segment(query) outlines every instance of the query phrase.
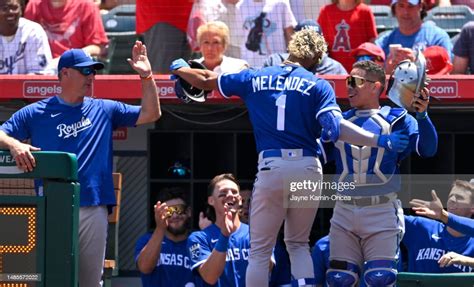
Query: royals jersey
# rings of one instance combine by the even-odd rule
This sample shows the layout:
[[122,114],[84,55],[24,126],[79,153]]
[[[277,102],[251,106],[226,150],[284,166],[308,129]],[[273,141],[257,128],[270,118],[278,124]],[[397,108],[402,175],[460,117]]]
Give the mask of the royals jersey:
[[235,95],[239,96],[246,104],[253,127],[258,152],[268,149],[305,149],[313,152],[317,156],[317,147],[314,140],[319,137],[321,128],[317,119],[320,114],[330,110],[340,110],[336,102],[334,91],[326,81],[317,77],[302,67],[294,65],[280,65],[268,67],[258,70],[247,69],[237,73],[220,75],[218,79],[219,90],[224,97]]
[[445,273],[468,272],[473,272],[473,268],[467,266],[457,265],[441,268],[437,261],[446,253],[451,251],[470,257],[474,257],[474,238],[467,236],[455,237],[450,234],[443,223],[433,220],[416,216],[405,216],[405,234],[402,241],[408,249],[408,272],[436,273]]
[[401,182],[400,180],[398,163],[413,151],[418,151],[418,123],[412,116],[407,114],[405,110],[386,106],[380,109],[366,110],[359,110],[353,109],[346,112],[343,115],[345,119],[366,130],[375,134],[389,134],[395,131],[403,131],[410,139],[410,144],[403,152],[389,151],[379,147],[359,146],[354,145],[341,141],[337,141],[334,145],[328,144],[323,145],[325,153],[323,153],[325,161],[335,160],[336,166],[337,181],[355,183],[356,188],[350,188],[343,190],[338,190],[341,194],[355,196],[368,196],[385,194],[399,191]]
[[[245,286],[245,279],[250,246],[249,226],[241,222],[240,228],[230,235],[228,246],[224,271],[214,286],[223,287],[241,287]],[[211,254],[217,242],[221,232],[217,225],[213,224],[201,231],[194,232],[188,237],[187,245],[191,261],[191,267],[194,272],[198,273],[198,269],[207,259]],[[203,281],[201,277],[196,277],[196,286],[211,286]]]
[[[186,246],[186,240],[178,242],[171,241],[165,236],[163,239],[161,247],[160,258],[151,274],[141,274],[142,283],[143,287],[167,287],[171,286],[182,287],[194,287],[193,278],[188,250]],[[142,249],[146,246],[152,235],[151,232],[142,236],[137,242],[135,252],[135,261],[138,262],[138,257]]]
[[114,101],[95,99],[86,97],[80,105],[72,106],[65,104],[60,98],[56,96],[29,105],[19,110],[6,122],[0,128],[7,134],[21,141],[31,138],[31,144],[39,148],[43,151],[60,151],[72,153],[77,156],[80,187],[80,206],[115,205],[115,198],[112,174],[112,133],[115,128],[122,126],[134,126],[141,110],[139,106],[133,106]]
[[44,71],[48,64],[52,59],[51,51],[46,33],[40,24],[20,17],[17,31],[11,40],[8,40],[7,37],[0,36],[0,74],[27,74],[40,73]]
[[471,237],[474,237],[474,219],[456,215],[451,213],[449,213],[447,226],[452,228],[459,232]]

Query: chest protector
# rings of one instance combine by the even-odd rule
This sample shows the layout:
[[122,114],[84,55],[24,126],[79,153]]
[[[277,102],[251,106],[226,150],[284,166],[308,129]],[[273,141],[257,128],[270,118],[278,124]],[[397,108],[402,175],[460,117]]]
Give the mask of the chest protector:
[[[398,168],[399,154],[395,151],[388,151],[383,148],[379,147],[359,146],[340,141],[336,141],[335,146],[338,150],[336,154],[336,170],[339,175],[338,182],[353,182],[356,187],[384,186],[387,190],[379,190],[378,194],[382,194],[394,191],[395,186],[391,187],[387,185],[395,173],[398,174]],[[390,134],[394,125],[399,121],[403,119],[407,112],[404,108],[392,108],[388,106],[384,106],[379,110],[357,111],[354,109],[350,110],[343,114],[345,119],[370,132],[381,135]]]

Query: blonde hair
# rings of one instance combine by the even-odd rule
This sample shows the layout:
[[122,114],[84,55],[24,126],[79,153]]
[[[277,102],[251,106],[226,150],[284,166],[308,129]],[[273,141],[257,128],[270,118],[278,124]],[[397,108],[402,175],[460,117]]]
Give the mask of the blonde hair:
[[197,30],[197,37],[198,43],[201,43],[201,39],[203,34],[207,32],[213,32],[219,35],[220,37],[223,41],[224,47],[227,47],[230,41],[230,35],[229,37],[230,32],[228,27],[224,22],[220,21],[212,21],[207,23],[200,26]]
[[313,29],[307,28],[293,34],[288,46],[288,50],[290,54],[299,59],[314,59],[317,53],[321,55],[327,52],[327,44],[323,37]]

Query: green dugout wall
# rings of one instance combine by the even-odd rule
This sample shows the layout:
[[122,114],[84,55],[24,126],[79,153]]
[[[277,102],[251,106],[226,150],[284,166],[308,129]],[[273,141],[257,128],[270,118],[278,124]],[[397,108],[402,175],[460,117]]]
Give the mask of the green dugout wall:
[[[37,164],[33,172],[25,173],[18,169],[9,152],[0,151],[0,287],[12,286],[17,287],[46,287],[55,286],[76,287],[78,279],[78,248],[79,188],[76,155],[58,152],[34,152]],[[32,182],[33,178],[43,180],[43,189],[36,195]]]

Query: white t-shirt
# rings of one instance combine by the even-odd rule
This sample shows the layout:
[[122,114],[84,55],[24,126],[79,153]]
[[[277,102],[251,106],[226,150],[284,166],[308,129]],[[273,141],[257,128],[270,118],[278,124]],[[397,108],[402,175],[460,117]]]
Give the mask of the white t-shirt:
[[[226,73],[233,73],[241,71],[244,68],[248,67],[248,63],[244,60],[236,58],[231,57],[223,56],[223,59],[220,65],[215,67],[213,71],[219,74]],[[196,60],[196,61],[201,63],[205,62],[203,57]]]
[[[293,14],[288,0],[264,0],[260,1],[248,0],[243,0],[235,5],[235,17],[234,22],[228,23],[230,29],[231,43],[232,45],[241,47],[241,55],[238,57],[245,60],[253,67],[261,67],[265,59],[270,55],[274,53],[281,53],[286,52],[287,48],[284,33],[284,29],[291,26],[294,27],[297,23]],[[249,43],[255,51],[249,50],[246,43]],[[256,31],[260,24],[261,32]],[[259,34],[262,37],[254,37]]]
[[46,33],[40,24],[21,17],[19,20],[19,25],[16,33],[13,39],[8,39],[9,37],[0,36],[0,74],[26,74],[43,73],[48,64],[52,59],[51,52]]

